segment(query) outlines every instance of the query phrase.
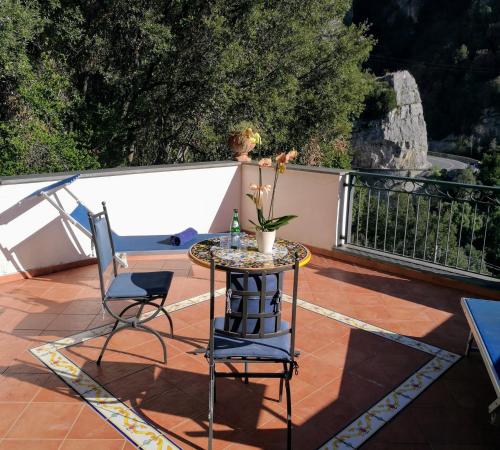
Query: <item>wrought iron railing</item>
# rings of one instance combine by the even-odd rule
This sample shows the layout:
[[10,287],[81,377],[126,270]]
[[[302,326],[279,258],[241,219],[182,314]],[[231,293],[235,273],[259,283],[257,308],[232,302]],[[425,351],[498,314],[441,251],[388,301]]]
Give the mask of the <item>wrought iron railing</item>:
[[351,172],[345,187],[347,192],[347,208],[345,238],[347,244],[468,271],[500,278],[500,187],[472,185],[418,178],[410,178],[369,173]]

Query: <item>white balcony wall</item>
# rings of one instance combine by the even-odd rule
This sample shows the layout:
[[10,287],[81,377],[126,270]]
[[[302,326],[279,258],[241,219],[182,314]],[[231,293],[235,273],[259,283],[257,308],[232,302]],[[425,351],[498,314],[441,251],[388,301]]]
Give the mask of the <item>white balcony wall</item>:
[[[191,226],[201,233],[225,231],[229,225],[233,208],[241,208],[241,167],[237,164],[194,165],[177,170],[157,168],[137,174],[137,170],[110,173],[105,171],[85,174],[68,187],[87,207],[96,212],[102,210],[101,201],[106,200],[113,230],[122,235],[169,235]],[[59,265],[85,259],[92,255],[90,239],[60,215],[54,207],[40,198],[19,202],[34,191],[55,182],[53,177],[42,182],[27,182],[21,179],[19,183],[0,185],[0,275]],[[61,190],[56,197],[62,207],[70,213],[77,205],[69,194]]]
[[[286,172],[279,176],[278,186],[275,201],[274,216],[293,214],[299,216],[287,225],[278,230],[277,236],[282,238],[296,241],[322,249],[330,250],[338,244],[343,218],[338,214],[342,209],[343,198],[342,179],[344,172],[339,170],[288,165]],[[244,164],[242,168],[242,201],[241,214],[244,229],[253,229],[250,219],[257,223],[255,206],[245,195],[249,190],[250,183],[258,183],[258,166],[251,164]],[[263,184],[273,184],[274,170],[269,168],[263,168]],[[267,215],[270,196],[265,201],[265,214]]]

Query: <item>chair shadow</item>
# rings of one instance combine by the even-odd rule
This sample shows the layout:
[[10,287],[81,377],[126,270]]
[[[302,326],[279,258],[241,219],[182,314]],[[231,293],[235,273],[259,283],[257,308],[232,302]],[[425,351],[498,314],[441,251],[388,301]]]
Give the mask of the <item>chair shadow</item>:
[[[119,357],[107,362],[105,357],[99,368],[93,360],[87,360],[81,365],[81,369],[92,376],[120,401],[130,406],[138,415],[174,440],[200,450],[205,448],[208,437],[208,366],[196,366],[199,370],[177,367],[175,357],[165,365],[153,358],[139,356],[133,352],[112,350],[117,354],[127,357],[128,362],[119,362]],[[217,380],[217,399],[214,418],[214,439],[239,445],[260,446],[267,449],[286,448],[286,402],[278,403],[279,380],[261,382],[250,380],[248,386],[240,379],[221,378]],[[318,400],[318,407],[306,418],[294,419],[293,448],[315,449],[334,435],[402,381],[409,373],[393,380],[393,385],[387,385],[384,390],[376,389],[368,395],[360,393],[360,386],[372,386],[363,380],[367,371],[362,370],[365,361],[359,354],[367,346],[369,335],[364,331],[353,329],[350,335],[343,369],[339,375],[332,376],[332,381],[337,380],[327,391],[319,392],[320,397],[333,398],[326,405]],[[206,345],[207,340],[181,334],[175,338],[195,348]],[[294,396],[294,380],[300,377],[300,371],[291,381],[294,409],[304,398]],[[110,372],[127,375],[112,381],[105,380]],[[15,378],[19,376],[15,366],[3,376]],[[67,348],[66,354],[70,359],[80,346]],[[259,426],[263,415],[269,419],[269,425]],[[83,346],[94,348],[91,341],[86,341]],[[304,371],[311,372],[315,367],[302,367]],[[192,358],[204,360],[203,354]],[[134,356],[141,361],[129,361]],[[375,340],[383,339],[372,335]],[[234,366],[227,370],[237,370]],[[336,389],[337,395],[331,395]]]
[[[312,262],[308,267],[314,271],[315,276],[328,278],[346,284],[348,290],[350,285],[387,296],[422,306],[439,312],[442,318],[438,326],[419,336],[409,336],[439,346],[442,342],[448,350],[459,353],[464,351],[468,333],[468,326],[460,305],[460,298],[465,295],[463,291],[423,281],[409,279],[402,276],[387,274],[383,276],[363,267],[360,271],[354,270],[350,271],[340,267],[345,263],[339,262],[338,267],[326,268]],[[447,348],[448,340],[451,346]],[[404,306],[404,302],[398,306]],[[354,291],[352,296],[356,295]]]
[[402,276],[390,274],[386,276],[381,276],[374,273],[367,273],[368,269],[361,268],[366,272],[350,271],[340,267],[326,268],[314,263],[309,263],[308,268],[314,271],[316,275],[324,277],[363,288],[383,294],[416,303],[433,308],[437,307],[443,311],[452,312],[456,312],[460,307],[458,304],[449,302],[444,298],[438,301],[432,295],[440,294],[444,296],[454,294],[458,294],[458,290],[448,287],[442,286],[428,282],[406,278]]

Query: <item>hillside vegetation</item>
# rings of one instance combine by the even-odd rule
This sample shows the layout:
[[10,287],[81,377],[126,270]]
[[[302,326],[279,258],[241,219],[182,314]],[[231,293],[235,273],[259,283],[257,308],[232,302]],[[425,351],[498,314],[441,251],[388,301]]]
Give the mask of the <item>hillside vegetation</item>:
[[325,0],[270,2],[259,0],[216,0],[208,2],[199,0],[118,0],[109,2],[64,0],[1,0],[0,5],[0,175],[7,175],[125,165],[142,165],[223,159],[229,156],[226,142],[231,125],[246,119],[258,124],[268,152],[295,148],[302,149],[312,142],[326,147],[349,135],[353,121],[362,113],[365,95],[371,90],[371,78],[361,70],[372,48],[372,39],[367,36],[365,26],[346,23],[344,19],[351,7],[351,0]]

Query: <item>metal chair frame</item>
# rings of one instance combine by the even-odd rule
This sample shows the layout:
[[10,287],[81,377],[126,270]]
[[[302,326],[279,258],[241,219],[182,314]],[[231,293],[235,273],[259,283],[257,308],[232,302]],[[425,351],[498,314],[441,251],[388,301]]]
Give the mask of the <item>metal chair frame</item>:
[[[210,331],[209,346],[206,356],[209,363],[209,410],[208,449],[212,450],[213,432],[214,406],[216,399],[216,378],[244,378],[247,384],[249,378],[280,378],[279,401],[282,401],[283,388],[285,386],[287,406],[287,449],[291,450],[292,434],[292,410],[290,386],[290,381],[298,367],[295,357],[299,356],[299,352],[295,352],[295,338],[297,298],[299,267],[298,255],[295,255],[295,261],[293,265],[276,269],[264,270],[257,272],[216,266],[213,255],[210,264]],[[270,358],[250,358],[246,357],[214,358],[215,320],[214,314],[215,302],[215,273],[216,267],[227,271],[226,283],[229,290],[231,274],[244,274],[244,290],[231,292],[241,296],[243,309],[242,313],[226,312],[224,324],[225,331],[217,329],[217,335],[242,338],[259,339],[274,337],[290,333],[290,359],[286,361]],[[292,300],[292,317],[290,327],[283,330],[280,329],[281,321],[281,298],[278,299],[279,303],[278,311],[271,313],[264,311],[266,295],[273,294],[266,291],[266,275],[283,273],[291,268],[294,272],[294,276]],[[252,373],[247,370],[250,363],[262,363],[266,364],[273,363],[283,363],[283,372],[264,372]],[[245,370],[241,372],[216,372],[216,363],[244,363]],[[260,292],[248,291],[248,278],[252,275],[262,275],[262,284]],[[247,308],[247,298],[260,296],[259,313],[249,314]],[[228,331],[228,318],[238,318],[242,320],[242,333]],[[259,333],[250,334],[246,333],[247,319],[258,319],[260,327]],[[275,318],[278,331],[266,333],[264,331],[263,320],[268,318]],[[281,288],[282,278],[280,275],[279,288]]]
[[[92,233],[92,239],[96,249],[101,295],[103,308],[116,320],[110,333],[107,337],[96,363],[99,365],[110,341],[113,336],[120,331],[128,328],[132,328],[150,333],[157,337],[161,344],[163,352],[163,362],[166,363],[167,359],[167,351],[166,346],[159,332],[144,324],[156,318],[160,312],[163,312],[169,323],[171,331],[171,337],[174,338],[173,320],[164,306],[168,292],[163,295],[155,295],[140,297],[120,298],[108,297],[104,275],[107,267],[103,267],[102,261],[99,256],[100,250],[98,240],[95,238],[97,234],[95,222],[99,220],[105,219],[111,248],[112,255],[111,259],[113,267],[112,273],[114,278],[118,275],[117,264],[111,228],[105,202],[102,201],[103,211],[93,214],[89,212],[88,216]],[[134,302],[128,305],[117,315],[107,304],[111,301],[122,301],[131,300]],[[157,309],[150,315],[144,318],[141,318],[143,310],[146,305],[153,306]],[[129,310],[138,305],[137,313],[133,316],[126,319],[122,316]],[[155,304],[156,299],[161,301]]]

